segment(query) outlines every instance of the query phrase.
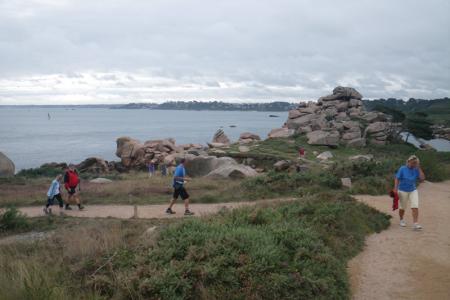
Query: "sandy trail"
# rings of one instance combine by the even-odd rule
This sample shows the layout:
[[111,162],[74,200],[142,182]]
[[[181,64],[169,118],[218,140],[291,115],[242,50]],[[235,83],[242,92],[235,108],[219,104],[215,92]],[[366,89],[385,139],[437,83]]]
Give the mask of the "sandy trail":
[[[173,207],[173,210],[177,213],[173,215],[169,215],[165,213],[168,204],[146,205],[88,205],[84,210],[80,211],[78,209],[75,205],[72,205],[73,210],[64,210],[64,215],[75,217],[100,218],[106,218],[110,217],[114,218],[127,219],[135,217],[150,219],[155,218],[159,219],[164,218],[169,218],[184,217],[184,204],[180,202]],[[213,203],[211,204],[190,204],[190,210],[195,213],[195,216],[201,216],[216,213],[224,208],[232,209],[244,206],[280,201],[287,201],[291,199],[271,199],[269,200],[263,200],[248,202]],[[39,206],[31,206],[27,207],[20,207],[19,210],[29,217],[35,217],[44,216],[43,207]],[[53,214],[59,214],[59,207],[53,205]]]
[[412,218],[410,210],[406,211],[406,220],[409,227],[400,228],[397,212],[393,213],[391,207],[391,198],[384,196],[356,196],[359,200],[377,209],[393,216],[389,229],[367,237],[365,250],[349,262],[349,270],[353,299],[450,299],[450,180],[442,183],[434,183],[426,182],[420,185],[419,192],[420,196],[419,223],[425,228],[419,232],[411,230]]

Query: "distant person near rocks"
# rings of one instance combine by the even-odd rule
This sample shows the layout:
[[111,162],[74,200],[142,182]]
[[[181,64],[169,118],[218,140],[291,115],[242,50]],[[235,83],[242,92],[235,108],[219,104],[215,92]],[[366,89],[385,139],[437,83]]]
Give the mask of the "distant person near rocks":
[[149,177],[152,177],[155,173],[155,164],[153,160],[149,162],[148,167],[148,171]]
[[414,154],[408,158],[406,165],[400,167],[396,174],[394,182],[394,193],[398,193],[400,205],[399,213],[400,221],[400,226],[405,227],[406,223],[403,218],[404,218],[404,213],[409,203],[412,209],[413,221],[413,229],[418,230],[422,229],[422,226],[418,224],[419,206],[419,195],[416,187],[416,183],[418,180],[423,181],[426,179],[424,173],[420,167],[420,162],[418,158]]
[[45,214],[52,214],[52,210],[51,206],[53,206],[55,198],[58,201],[60,209],[60,213],[62,216],[63,212],[64,204],[61,194],[60,186],[60,182],[62,178],[62,174],[58,174],[54,180],[53,180],[49,189],[47,193],[47,203],[43,210]]
[[299,155],[300,158],[304,158],[306,153],[305,154],[305,149],[302,147],[300,147],[298,151]]
[[186,176],[186,172],[184,164],[186,159],[182,158],[174,173],[173,184],[174,191],[173,195],[173,199],[171,201],[169,206],[166,211],[167,214],[175,214],[172,208],[178,198],[181,197],[184,201],[185,207],[185,211],[184,215],[193,215],[194,213],[189,210],[189,195],[185,189],[184,184],[189,180]]
[[64,176],[64,186],[68,193],[68,200],[65,207],[66,210],[71,210],[70,204],[74,202],[76,203],[80,211],[81,210],[85,208],[81,205],[81,203],[79,195],[76,190],[77,186],[78,188],[78,192],[80,191],[80,181],[78,173],[75,169],[75,166],[72,164],[70,164],[67,169]]

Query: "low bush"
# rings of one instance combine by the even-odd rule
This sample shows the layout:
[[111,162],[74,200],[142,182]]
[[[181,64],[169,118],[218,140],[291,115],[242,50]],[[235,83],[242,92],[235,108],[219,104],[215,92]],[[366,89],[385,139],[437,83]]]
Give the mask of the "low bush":
[[24,215],[14,207],[10,207],[5,209],[1,214],[0,212],[0,232],[15,231],[28,229],[30,226],[30,224],[28,220],[25,215]]
[[16,176],[29,178],[50,177],[54,177],[58,174],[62,174],[64,172],[61,168],[49,166],[44,165],[38,168],[24,169],[18,172]]
[[[355,201],[344,195],[335,193],[323,198],[311,198],[261,207],[248,207],[231,211],[224,211],[218,215],[203,219],[190,219],[162,230],[154,246],[149,249],[141,248],[132,256],[126,256],[126,264],[102,270],[92,282],[93,286],[102,286],[108,297],[114,297],[111,291],[129,298],[163,299],[347,299],[350,295],[345,263],[362,248],[365,234],[377,232],[387,227],[389,223],[389,217]],[[113,275],[122,279],[113,286],[107,285]]]

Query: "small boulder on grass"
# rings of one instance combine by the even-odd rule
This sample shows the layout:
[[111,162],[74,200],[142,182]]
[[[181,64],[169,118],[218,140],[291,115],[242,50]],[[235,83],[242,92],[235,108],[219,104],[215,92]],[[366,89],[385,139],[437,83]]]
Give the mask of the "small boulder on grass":
[[352,183],[351,178],[341,178],[341,182],[343,187],[350,188],[352,187]]
[[113,181],[109,179],[105,178],[104,178],[98,177],[100,178],[96,178],[89,181],[92,183],[103,184],[112,183]]
[[333,154],[329,151],[326,151],[321,153],[315,158],[322,160],[322,161],[327,160],[333,158]]

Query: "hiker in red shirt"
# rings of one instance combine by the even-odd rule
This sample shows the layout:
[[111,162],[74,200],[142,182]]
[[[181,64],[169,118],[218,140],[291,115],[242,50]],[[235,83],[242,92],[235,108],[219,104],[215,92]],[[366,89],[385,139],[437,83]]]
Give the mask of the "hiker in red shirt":
[[75,202],[78,206],[81,211],[84,207],[81,204],[80,198],[76,190],[76,189],[78,185],[78,191],[80,191],[80,186],[79,188],[80,180],[78,174],[78,173],[75,169],[73,164],[70,164],[65,173],[64,178],[64,186],[68,193],[68,200],[65,207],[66,210],[71,210],[71,208],[69,204]]

